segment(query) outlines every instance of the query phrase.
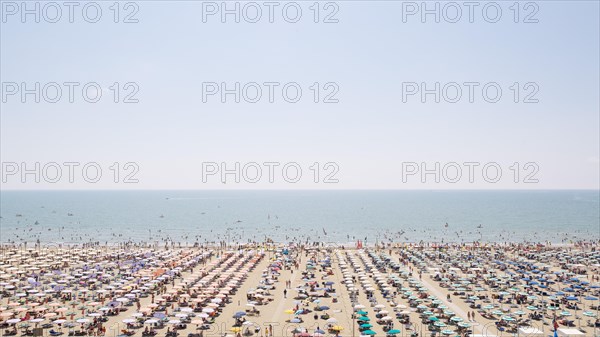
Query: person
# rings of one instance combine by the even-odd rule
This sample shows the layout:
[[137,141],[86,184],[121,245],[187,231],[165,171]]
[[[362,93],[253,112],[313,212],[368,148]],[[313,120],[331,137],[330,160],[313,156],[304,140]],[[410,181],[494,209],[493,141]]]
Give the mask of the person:
[[287,289],[284,289],[283,294],[284,292],[284,298],[287,298]]

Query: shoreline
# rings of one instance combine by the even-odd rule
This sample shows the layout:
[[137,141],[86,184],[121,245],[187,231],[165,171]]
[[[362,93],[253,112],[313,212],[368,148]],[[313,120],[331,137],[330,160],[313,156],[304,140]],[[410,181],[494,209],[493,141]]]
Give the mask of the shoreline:
[[[71,242],[39,242],[30,241],[17,243],[5,242],[0,242],[0,248],[4,249],[8,249],[12,248],[32,250],[43,248],[96,248],[100,247],[117,248],[123,247],[132,248],[175,249],[204,248],[213,249],[217,249],[241,247],[241,248],[290,245],[308,247],[357,249],[357,242],[325,242],[321,241],[306,243],[290,241],[286,242],[254,242],[250,243],[230,242],[212,242],[200,244],[173,242],[159,244],[157,241],[149,243],[145,241],[133,242],[113,242],[97,243],[85,242],[81,243]],[[422,240],[418,242],[402,242],[381,244],[375,243],[361,243],[361,247],[375,249],[393,249],[410,247],[415,248],[449,248],[464,247],[468,248],[489,247],[532,247],[555,248],[587,248],[600,247],[600,240],[581,241],[568,243],[558,242],[482,242],[478,241],[468,242],[426,242]]]

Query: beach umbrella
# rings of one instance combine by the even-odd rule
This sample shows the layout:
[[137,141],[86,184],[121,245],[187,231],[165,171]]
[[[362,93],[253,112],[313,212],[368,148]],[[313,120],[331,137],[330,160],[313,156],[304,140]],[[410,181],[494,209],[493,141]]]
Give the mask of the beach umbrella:
[[241,328],[237,327],[233,327],[229,330],[235,333],[240,332],[241,330]]
[[360,316],[356,319],[359,321],[370,321],[370,318],[366,316]]
[[445,327],[446,325],[445,323],[438,321],[433,324],[437,327]]
[[454,334],[454,331],[450,330],[442,330],[441,333],[445,335],[450,335]]
[[363,333],[361,334],[366,335],[375,335],[376,333],[375,331],[371,330],[366,330],[361,332]]
[[122,322],[128,324],[134,323],[137,321],[134,319],[129,318],[127,319],[123,319]]
[[371,328],[372,326],[371,324],[365,323],[366,324],[361,324],[360,327],[363,328]]
[[359,315],[363,315],[363,316],[368,314],[369,313],[363,310],[361,310],[357,311],[358,316]]
[[594,317],[598,316],[594,313],[590,311],[587,311],[583,312],[583,315],[589,317]]
[[15,313],[13,312],[2,312],[4,313],[0,313],[0,317],[10,317],[14,316]]
[[21,322],[21,319],[10,319],[6,321],[6,323],[11,324],[15,324]]
[[325,322],[329,323],[333,323],[331,324],[337,323],[337,319],[332,317],[333,318],[326,319],[328,320]]
[[340,331],[344,329],[343,327],[338,325],[339,326],[334,326],[330,329],[336,331]]
[[387,334],[389,334],[393,335],[401,333],[401,331],[397,329],[392,329],[388,331]]
[[457,316],[453,317],[450,319],[455,322],[459,322],[463,321],[463,319]]
[[427,318],[429,319],[427,320],[435,322],[439,321],[439,318],[435,316],[431,316]]

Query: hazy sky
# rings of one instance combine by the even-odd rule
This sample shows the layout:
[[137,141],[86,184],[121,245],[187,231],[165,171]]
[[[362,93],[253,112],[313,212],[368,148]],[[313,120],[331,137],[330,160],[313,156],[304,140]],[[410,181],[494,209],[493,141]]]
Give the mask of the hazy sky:
[[[73,23],[69,22],[69,8],[57,2],[63,14],[54,24],[57,10],[46,2],[26,2],[30,9],[40,5],[40,23],[31,13],[22,18],[21,2],[2,1],[1,54],[2,93],[0,146],[4,189],[83,188],[201,189],[206,188],[424,189],[439,188],[599,188],[600,138],[599,1],[477,2],[471,8],[463,2],[426,2],[427,10],[439,4],[440,22],[431,13],[421,18],[421,2],[380,1],[288,2],[240,2],[240,22],[236,24],[234,13],[221,18],[221,2],[177,1],[140,1],[120,4],[118,18],[112,2],[79,3],[73,10]],[[237,184],[233,174],[225,176],[225,185],[218,172],[203,178],[203,163],[225,163],[232,170],[235,162],[248,169]],[[36,184],[34,175],[7,174],[23,163],[31,169],[37,161],[48,169]],[[85,102],[81,87],[90,82],[98,83],[103,93],[98,103]],[[102,170],[102,178],[95,184],[92,169],[83,180],[81,167],[95,161]],[[240,103],[229,93],[222,102],[219,85],[231,89],[240,82]],[[430,170],[440,163],[440,183],[433,174],[420,177],[423,161]],[[29,93],[22,102],[21,89],[31,89],[40,82],[40,103]],[[440,82],[440,103],[432,92],[421,98],[421,89],[432,89]],[[125,175],[137,168],[138,183],[124,183]],[[77,162],[71,184],[65,162]],[[59,83],[63,95],[53,104],[56,91],[51,82]],[[465,162],[476,162],[472,183]],[[126,95],[135,92],[137,103],[122,103]],[[62,166],[62,177],[55,177],[52,161]],[[67,82],[77,82],[71,104]],[[273,183],[268,180],[269,167],[262,163],[273,162]],[[114,101],[114,83],[119,82],[119,104]],[[302,177],[293,184],[296,167],[302,168]],[[96,24],[92,22],[98,6],[103,11]],[[299,101],[293,102],[297,86],[303,91]],[[263,175],[255,180],[255,164],[259,164]],[[89,85],[87,99],[95,97],[94,85]],[[497,86],[503,91],[497,102],[493,102]],[[315,182],[315,163],[319,162],[319,182]],[[502,176],[494,184],[496,168],[502,169]],[[115,177],[113,162],[119,162],[119,177]],[[257,85],[263,94],[254,104]],[[283,178],[281,168],[287,163],[289,171]],[[462,169],[462,177],[456,178],[456,165]],[[482,169],[488,162],[488,173],[484,180]],[[269,102],[269,88],[273,88],[273,103]],[[457,6],[463,15],[454,20]],[[469,88],[473,88],[473,102],[469,101]],[[257,6],[263,15],[255,20]],[[233,9],[237,2],[229,2],[226,8]],[[205,171],[219,166],[204,165]],[[456,99],[456,87],[463,93]]]

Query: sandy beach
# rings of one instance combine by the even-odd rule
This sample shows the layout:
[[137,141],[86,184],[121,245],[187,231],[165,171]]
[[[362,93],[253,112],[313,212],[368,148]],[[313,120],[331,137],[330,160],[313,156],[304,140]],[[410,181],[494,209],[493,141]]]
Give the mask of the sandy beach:
[[342,336],[553,336],[555,331],[560,336],[599,336],[600,332],[598,317],[600,288],[600,255],[597,244],[561,246],[539,245],[419,245],[398,244],[368,247],[326,247],[322,245],[277,244],[269,242],[232,246],[166,248],[125,246],[33,247],[3,247],[0,268],[0,335],[86,336],[91,335],[122,336],[254,336],[258,337],[279,336],[312,337]]

